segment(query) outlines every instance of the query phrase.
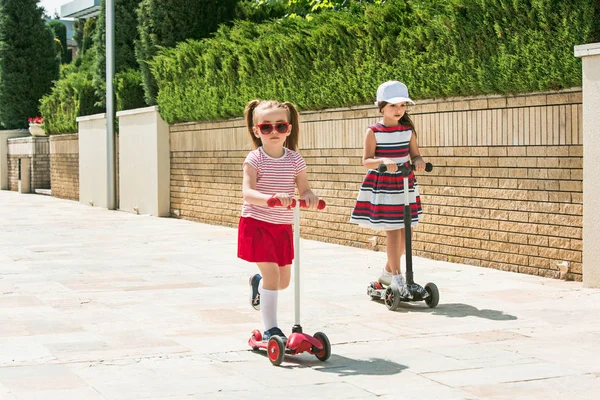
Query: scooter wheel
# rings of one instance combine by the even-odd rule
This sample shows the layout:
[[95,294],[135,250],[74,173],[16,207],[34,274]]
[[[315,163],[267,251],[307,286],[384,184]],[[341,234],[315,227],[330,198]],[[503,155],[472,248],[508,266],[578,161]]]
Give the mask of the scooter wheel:
[[387,308],[391,311],[395,311],[398,307],[400,303],[400,297],[401,297],[399,292],[396,288],[388,287],[385,292],[385,299],[384,301]]
[[[252,335],[254,339],[255,342],[260,342],[262,339],[262,335],[260,331],[260,330],[255,329],[254,331],[253,329]],[[251,350],[256,351],[260,348],[257,346],[253,346]]]
[[279,366],[282,362],[285,355],[285,346],[283,341],[281,337],[277,336],[272,336],[269,340],[267,347],[267,350],[269,359],[274,366]]
[[314,352],[315,356],[321,361],[325,361],[328,360],[331,354],[331,346],[328,338],[325,334],[321,332],[317,332],[312,336],[316,339],[322,344],[323,348],[322,350],[318,352]]
[[439,291],[436,285],[435,284],[430,282],[425,285],[425,289],[429,294],[430,295],[426,298],[424,300],[428,306],[428,307],[433,308],[434,308],[438,305],[439,301]]

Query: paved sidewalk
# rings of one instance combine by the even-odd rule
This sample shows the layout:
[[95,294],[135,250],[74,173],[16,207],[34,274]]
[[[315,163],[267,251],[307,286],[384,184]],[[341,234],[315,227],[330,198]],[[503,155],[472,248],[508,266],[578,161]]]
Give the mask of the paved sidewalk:
[[[271,366],[264,353],[253,353],[246,344],[251,331],[261,327],[260,313],[250,308],[247,278],[256,268],[236,258],[236,231],[230,228],[104,210],[50,197],[0,191],[0,399],[71,399],[94,400],[133,399],[285,399],[295,397],[311,399],[596,399],[600,390],[600,290],[582,289],[582,284],[416,258],[416,281],[434,281],[441,290],[440,306],[431,310],[423,304],[404,305],[395,313],[367,297],[365,288],[384,264],[386,254],[311,241],[302,241],[303,281],[302,326],[310,333],[325,331],[333,345],[331,360],[323,363],[308,354],[286,358],[280,368]],[[280,297],[280,324],[287,332],[293,323],[293,289],[288,289]]]

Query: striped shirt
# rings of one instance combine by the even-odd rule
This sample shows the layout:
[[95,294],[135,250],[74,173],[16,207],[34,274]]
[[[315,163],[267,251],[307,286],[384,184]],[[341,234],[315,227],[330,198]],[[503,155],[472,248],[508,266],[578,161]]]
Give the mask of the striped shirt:
[[[306,168],[306,164],[303,158],[297,152],[284,148],[284,155],[279,158],[272,158],[265,153],[262,147],[250,152],[244,161],[244,165],[248,164],[257,170],[257,175],[256,189],[261,193],[269,195],[273,195],[277,193],[286,193],[293,197],[295,193],[296,181],[297,175]],[[267,222],[277,224],[293,224],[293,211],[283,207],[272,207],[255,205],[244,201],[241,216],[248,217]]]

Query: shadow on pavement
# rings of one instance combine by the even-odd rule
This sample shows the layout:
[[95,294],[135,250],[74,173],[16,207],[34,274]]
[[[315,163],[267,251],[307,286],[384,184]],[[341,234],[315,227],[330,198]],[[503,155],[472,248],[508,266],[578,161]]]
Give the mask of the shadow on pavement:
[[318,360],[313,356],[304,355],[298,356],[286,356],[283,363],[279,368],[286,368],[291,369],[301,367],[310,367],[317,371],[337,374],[342,377],[346,376],[363,375],[392,375],[397,374],[408,367],[391,361],[379,358],[372,358],[365,360],[355,359],[333,354],[325,363]]
[[517,320],[516,316],[510,314],[506,314],[502,311],[489,309],[479,309],[473,306],[461,303],[439,304],[436,308],[432,309],[426,307],[423,303],[414,305],[405,303],[400,305],[396,312],[404,312],[408,311],[415,312],[427,312],[436,315],[441,315],[452,318],[459,318],[471,316],[492,320],[500,321]]

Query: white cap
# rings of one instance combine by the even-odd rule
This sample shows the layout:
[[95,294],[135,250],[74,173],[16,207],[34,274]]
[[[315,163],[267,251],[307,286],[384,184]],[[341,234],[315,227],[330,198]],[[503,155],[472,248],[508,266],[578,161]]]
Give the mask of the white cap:
[[409,102],[415,104],[409,97],[408,90],[407,86],[401,82],[397,81],[387,81],[379,86],[377,92],[377,101],[375,102],[375,106],[380,102],[384,101],[388,103],[395,104],[403,102]]

